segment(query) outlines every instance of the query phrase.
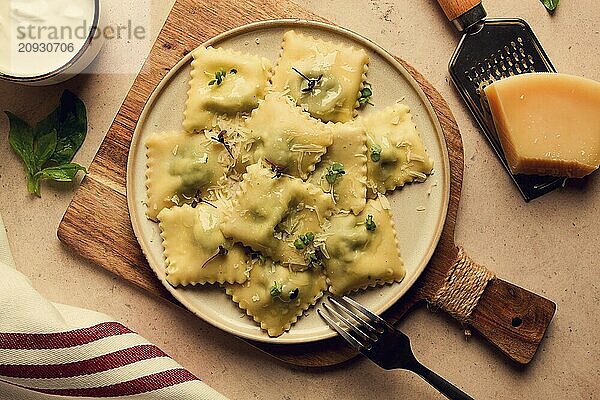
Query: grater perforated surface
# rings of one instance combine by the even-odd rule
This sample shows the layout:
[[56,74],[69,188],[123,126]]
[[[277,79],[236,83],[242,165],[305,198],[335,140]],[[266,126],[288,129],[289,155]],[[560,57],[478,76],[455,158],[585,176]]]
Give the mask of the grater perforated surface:
[[564,184],[565,178],[511,174],[499,141],[485,98],[482,94],[484,87],[497,80],[514,75],[533,72],[557,72],[528,24],[522,19],[486,19],[468,29],[463,37],[450,62],[449,69],[452,80],[497,154],[526,201],[536,198]]

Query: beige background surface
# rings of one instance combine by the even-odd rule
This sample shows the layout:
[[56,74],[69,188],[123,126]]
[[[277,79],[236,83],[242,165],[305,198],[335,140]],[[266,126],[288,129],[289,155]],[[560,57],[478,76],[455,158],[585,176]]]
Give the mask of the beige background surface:
[[[415,310],[402,322],[402,329],[411,337],[416,354],[425,364],[480,399],[591,399],[600,397],[599,323],[600,177],[598,173],[528,204],[524,203],[465,110],[447,75],[447,62],[460,38],[433,0],[365,0],[323,1],[309,0],[304,3],[308,9],[368,37],[421,70],[448,101],[461,128],[465,149],[465,177],[455,239],[477,260],[496,271],[498,275],[556,301],[558,311],[532,364],[526,368],[517,367],[476,337],[465,341],[461,327],[442,315],[431,313],[425,308]],[[174,306],[151,297],[69,252],[56,238],[56,229],[72,195],[71,185],[44,185],[42,200],[27,195],[22,166],[7,144],[7,119],[0,116],[0,211],[5,221],[18,268],[28,276],[38,290],[53,301],[94,308],[114,316],[155,343],[214,388],[233,399],[392,399],[432,399],[443,398],[417,377],[406,371],[385,372],[362,358],[334,368],[314,370],[292,367],[278,362]],[[597,0],[565,1],[551,18],[537,0],[489,1],[485,5],[490,16],[521,17],[529,21],[559,71],[600,80],[600,17]],[[87,74],[55,87],[33,89],[0,82],[0,110],[8,110],[35,122],[54,108],[61,91],[67,87],[79,94],[89,107],[89,135],[75,161],[89,165],[135,76],[130,74]],[[173,1],[131,2],[104,0],[109,24],[126,24],[128,19],[151,25],[155,37]],[[114,40],[107,43],[91,69],[101,72],[122,62],[140,66],[152,40],[142,43]]]

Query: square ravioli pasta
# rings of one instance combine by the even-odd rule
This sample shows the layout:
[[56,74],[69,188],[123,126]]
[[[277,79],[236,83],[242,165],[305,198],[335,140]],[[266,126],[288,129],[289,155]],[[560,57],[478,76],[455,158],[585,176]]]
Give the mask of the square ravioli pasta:
[[326,274],[330,292],[335,295],[341,295],[351,291],[389,283],[402,281],[405,275],[404,263],[400,256],[397,240],[387,199],[381,195],[376,199],[372,199],[368,201],[363,211],[357,216],[350,214],[340,214],[333,216],[330,220],[330,225],[323,235],[325,243],[326,253],[324,261]]
[[310,232],[313,236],[321,231],[321,226],[332,213],[334,205],[330,196],[323,193],[320,188],[296,178],[279,174],[257,163],[248,167],[232,206],[225,211],[221,228],[224,235],[282,263],[295,269],[305,269],[311,266],[315,249],[308,243],[302,246],[295,242],[302,236]]
[[382,110],[374,112],[364,117],[359,118],[357,122],[362,124],[366,130],[368,151],[367,163],[368,177],[367,186],[376,193],[384,193],[410,182],[424,182],[433,169],[433,161],[429,158],[421,137],[414,124],[408,105],[397,103]]
[[147,155],[146,183],[147,189],[147,215],[149,219],[156,220],[158,213],[164,208],[190,203],[198,196],[206,196],[212,190],[221,186],[226,180],[226,174],[233,164],[233,160],[223,145],[200,134],[173,131],[152,134],[146,141]]
[[191,78],[189,83],[188,98],[185,109],[183,126],[186,131],[198,131],[217,127],[228,128],[230,120],[250,111],[258,106],[258,101],[264,97],[270,82],[272,71],[272,64],[267,58],[245,54],[229,49],[206,47],[199,47],[193,51]]
[[165,208],[158,215],[166,265],[166,279],[173,286],[195,284],[234,282],[241,283],[247,279],[250,258],[243,247],[224,237],[219,228],[224,203],[218,201],[213,204],[199,203],[194,207],[186,204],[181,207]]
[[357,215],[364,208],[366,201],[367,157],[366,136],[363,126],[349,123],[341,124],[327,124],[327,129],[331,131],[333,136],[333,142],[309,179],[309,182],[321,187],[325,193],[329,193],[334,199],[337,209],[345,211],[350,211]]
[[249,164],[257,163],[261,158],[284,169],[285,173],[306,180],[310,172],[314,170],[315,166],[332,142],[331,132],[325,129],[325,124],[313,119],[294,104],[290,98],[280,93],[269,93],[252,113],[246,124],[248,131],[248,146],[241,154],[241,161],[235,168],[244,168]]
[[317,300],[321,298],[326,287],[325,277],[319,269],[313,268],[303,271],[295,271],[274,262],[270,259],[256,260],[252,262],[253,266],[247,281],[241,284],[226,285],[226,293],[231,296],[234,302],[258,323],[271,336],[278,336],[287,331],[309,307],[315,304]]
[[350,121],[356,114],[356,109],[359,105],[357,100],[364,85],[369,59],[367,53],[363,50],[339,43],[328,42],[298,33],[292,30],[285,33],[283,38],[281,55],[275,69],[273,80],[274,90],[281,91],[289,90],[290,95],[296,100],[297,104],[306,108],[314,118],[319,118],[324,121],[345,122]]

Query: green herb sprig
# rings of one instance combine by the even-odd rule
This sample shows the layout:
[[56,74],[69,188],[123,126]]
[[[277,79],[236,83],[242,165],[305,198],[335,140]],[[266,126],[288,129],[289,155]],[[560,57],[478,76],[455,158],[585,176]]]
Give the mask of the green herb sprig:
[[371,105],[375,105],[370,101],[373,94],[371,84],[365,81],[363,89],[362,88],[360,92],[360,96],[358,99],[360,106],[363,106],[367,104]]
[[367,230],[370,231],[375,231],[376,227],[376,224],[373,218],[373,215],[369,214],[366,219],[365,224]]
[[234,159],[234,157],[229,144],[225,138],[225,134],[228,132],[225,130],[221,130],[218,134],[217,136],[211,136],[211,139],[220,143],[221,143],[228,153],[231,158]]
[[292,71],[293,70],[298,74],[305,80],[307,81],[307,87],[301,90],[305,93],[312,92],[315,88],[320,82],[323,76],[323,74],[320,75],[316,78],[310,78],[308,77],[304,74],[294,67],[292,67]]
[[12,113],[5,111],[10,123],[8,138],[9,144],[24,163],[27,175],[27,187],[29,192],[41,198],[41,181],[46,180],[52,180],[62,182],[68,182],[73,181],[79,171],[87,173],[84,167],[71,161],[83,143],[87,133],[87,114],[85,105],[82,100],[69,91],[64,91],[60,99],[59,106],[32,128],[27,122]]
[[[221,69],[217,71],[216,71],[214,75],[214,79],[210,80],[208,83],[209,86],[216,85],[218,86],[221,85],[225,78],[227,74],[227,72],[225,69]],[[229,72],[231,74],[237,74],[238,71],[234,68],[232,68]]]
[[307,263],[309,268],[317,268],[323,266],[322,257],[323,256],[321,250],[317,248],[314,244],[315,235],[311,232],[307,232],[303,235],[300,235],[294,242],[294,247],[298,250],[304,250],[304,258]]
[[299,288],[295,288],[295,289],[288,292],[287,296],[283,295],[283,283],[275,281],[273,285],[270,289],[270,295],[274,298],[278,298],[282,301],[287,303],[295,299],[299,296]]
[[195,193],[193,198],[192,201],[191,206],[192,208],[196,208],[200,203],[204,203],[214,208],[218,207],[214,204],[202,198],[201,195],[199,188]]
[[315,268],[322,267],[323,263],[321,258],[321,254],[320,250],[316,249],[311,249],[313,250],[307,250],[305,253],[305,260],[308,264],[309,267]]
[[314,241],[314,233],[310,232],[306,232],[304,235],[300,235],[294,242],[294,245],[296,249],[301,250],[305,249],[308,246]]
[[382,148],[381,146],[377,144],[373,144],[370,149],[370,157],[373,162],[379,162],[381,158],[381,154]]
[[541,0],[541,1],[549,13],[553,14],[559,4],[560,0]]
[[270,166],[272,171],[274,174],[273,179],[281,177],[285,171],[286,171],[287,167],[276,163],[270,160],[265,158],[264,161]]
[[201,268],[203,268],[209,263],[216,258],[220,256],[224,256],[228,254],[229,250],[225,247],[223,245],[219,245],[217,250],[215,254],[208,258],[201,266]]
[[274,281],[274,282],[273,286],[270,289],[270,295],[273,297],[277,297],[281,296],[283,289],[283,284],[280,282]]
[[325,176],[326,181],[331,185],[335,184],[338,178],[342,178],[340,177],[345,174],[344,165],[338,162],[335,162],[327,168]]

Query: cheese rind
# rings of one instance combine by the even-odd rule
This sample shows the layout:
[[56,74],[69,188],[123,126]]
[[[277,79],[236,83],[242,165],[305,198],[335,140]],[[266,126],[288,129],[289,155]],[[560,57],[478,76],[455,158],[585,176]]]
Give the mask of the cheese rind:
[[573,177],[582,177],[596,170],[600,163],[600,82],[570,75],[549,73],[531,73],[509,77],[495,82],[485,88],[485,93],[502,147],[512,173],[534,174]]

